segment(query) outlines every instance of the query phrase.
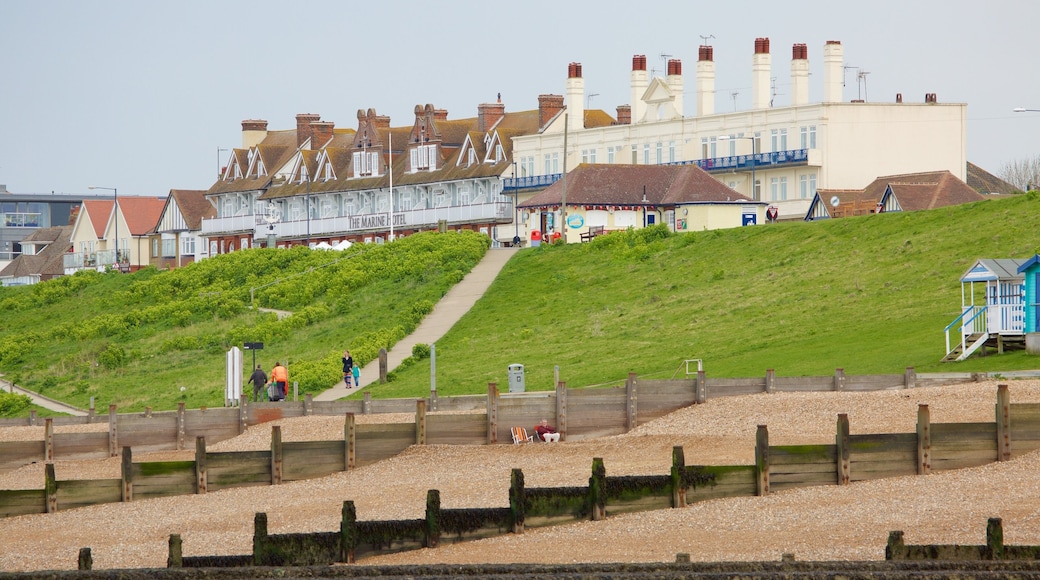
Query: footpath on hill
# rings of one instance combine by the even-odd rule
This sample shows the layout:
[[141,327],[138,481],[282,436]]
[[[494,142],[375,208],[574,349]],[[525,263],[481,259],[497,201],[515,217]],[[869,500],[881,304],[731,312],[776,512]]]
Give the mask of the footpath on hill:
[[[488,250],[480,262],[436,304],[432,312],[426,316],[415,331],[394,345],[387,353],[387,369],[393,370],[412,354],[413,347],[417,344],[433,344],[445,334],[476,302],[487,290],[505,264],[516,252],[517,248],[497,248]],[[332,401],[348,396],[374,383],[378,385],[379,373],[379,361],[377,357],[361,368],[359,384],[347,389],[343,380],[331,388],[315,396],[315,401]]]
[[0,379],[0,389],[12,393],[25,395],[30,397],[32,403],[36,405],[52,411],[64,413],[75,416],[85,416],[89,413],[83,410],[49,398],[34,392],[26,390],[6,380]]

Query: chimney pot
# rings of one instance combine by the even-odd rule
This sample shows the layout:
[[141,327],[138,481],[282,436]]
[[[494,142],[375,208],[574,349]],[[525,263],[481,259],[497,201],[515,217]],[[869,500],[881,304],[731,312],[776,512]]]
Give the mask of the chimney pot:
[[682,75],[682,67],[680,59],[668,59],[668,75]]
[[901,93],[897,93],[896,96],[896,103],[901,103],[903,102]]
[[698,61],[713,61],[713,46],[701,45],[698,52]]

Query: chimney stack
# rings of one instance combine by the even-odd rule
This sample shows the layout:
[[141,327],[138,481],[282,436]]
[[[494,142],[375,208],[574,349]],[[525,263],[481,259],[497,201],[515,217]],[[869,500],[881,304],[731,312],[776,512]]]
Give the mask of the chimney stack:
[[794,44],[792,50],[791,73],[792,91],[791,104],[795,106],[808,104],[809,99],[808,94],[808,88],[809,66],[806,44]]
[[824,91],[824,95],[823,102],[842,102],[843,75],[843,48],[840,42],[832,40],[825,43],[824,50],[824,69],[823,73]]
[[698,52],[698,59],[696,71],[697,97],[697,108],[696,113],[698,117],[715,114],[715,66],[713,60],[713,46],[701,45]]
[[315,121],[310,124],[311,134],[311,149],[319,149],[329,143],[333,137],[334,129],[334,123],[327,121]]
[[505,109],[499,94],[497,102],[492,104],[486,103],[478,105],[478,131],[485,132],[495,125],[505,114]]
[[666,81],[674,97],[673,102],[676,113],[681,117],[684,115],[684,101],[683,97],[684,85],[682,73],[682,64],[680,59],[668,59],[667,66],[668,74]]
[[631,105],[618,105],[617,108],[617,125],[631,125]]
[[770,94],[771,58],[768,38],[756,38],[755,42],[752,69],[752,109],[763,109],[770,107]]
[[242,148],[247,149],[253,147],[263,141],[267,134],[268,121],[264,120],[243,120],[241,124],[242,128]]
[[539,127],[544,129],[551,120],[563,109],[564,103],[564,99],[562,95],[544,94],[538,96],[539,110]]
[[630,75],[631,107],[631,119],[636,123],[641,122],[645,116],[646,112],[646,103],[642,100],[649,84],[649,79],[646,67],[647,63],[647,59],[645,55],[634,55],[632,61],[632,71]]
[[584,80],[582,77],[582,68],[580,63],[573,62],[568,65],[568,76],[566,89],[568,121],[568,131],[576,131],[584,128]]
[[311,138],[311,123],[320,120],[320,115],[316,114],[305,113],[296,115],[297,126],[296,130],[297,140],[297,147],[301,146]]

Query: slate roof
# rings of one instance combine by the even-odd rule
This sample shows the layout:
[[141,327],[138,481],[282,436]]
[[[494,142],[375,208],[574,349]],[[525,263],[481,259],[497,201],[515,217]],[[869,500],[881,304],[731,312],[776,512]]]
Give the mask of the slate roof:
[[35,255],[19,255],[0,272],[0,277],[15,277],[39,275],[41,280],[47,280],[64,274],[63,255],[72,249],[71,239],[74,225],[64,225],[39,229],[27,236],[21,241],[37,243],[46,242],[51,242]]
[[[765,204],[756,202],[723,184],[695,165],[634,165],[612,164],[581,164],[567,175],[567,205],[670,205],[716,203]],[[563,179],[522,203],[518,207],[548,207],[561,205],[563,193]]]
[[883,176],[878,178],[864,189],[865,198],[879,201],[890,186],[903,211],[914,211],[962,204],[987,199],[947,170],[942,171]]
[[967,184],[973,189],[982,194],[1012,194],[1021,190],[1019,188],[1004,180],[990,173],[978,166],[968,161],[966,167]]

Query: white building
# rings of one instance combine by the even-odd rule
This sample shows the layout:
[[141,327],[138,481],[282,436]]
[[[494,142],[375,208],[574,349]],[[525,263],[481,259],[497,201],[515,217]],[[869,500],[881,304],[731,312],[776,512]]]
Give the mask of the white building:
[[617,122],[608,126],[600,122],[601,111],[584,111],[585,88],[579,63],[571,63],[568,73],[565,108],[538,133],[513,138],[513,156],[520,169],[516,180],[507,179],[505,189],[517,191],[522,202],[580,163],[637,164],[697,164],[728,186],[750,198],[776,206],[780,219],[803,219],[817,189],[860,189],[880,175],[947,170],[962,180],[966,180],[966,103],[938,103],[934,92],[915,103],[904,102],[900,94],[890,103],[842,102],[843,54],[841,42],[829,41],[823,47],[823,78],[816,102],[810,103],[808,50],[805,44],[795,44],[792,51],[790,100],[787,104],[774,103],[771,94],[772,59],[767,38],[756,39],[751,64],[752,109],[725,113],[715,110],[715,66],[712,46],[700,46],[695,80],[696,94],[694,115],[684,111],[682,62],[670,59],[666,77],[649,78],[645,56],[633,56],[630,78],[632,104],[619,106]]

